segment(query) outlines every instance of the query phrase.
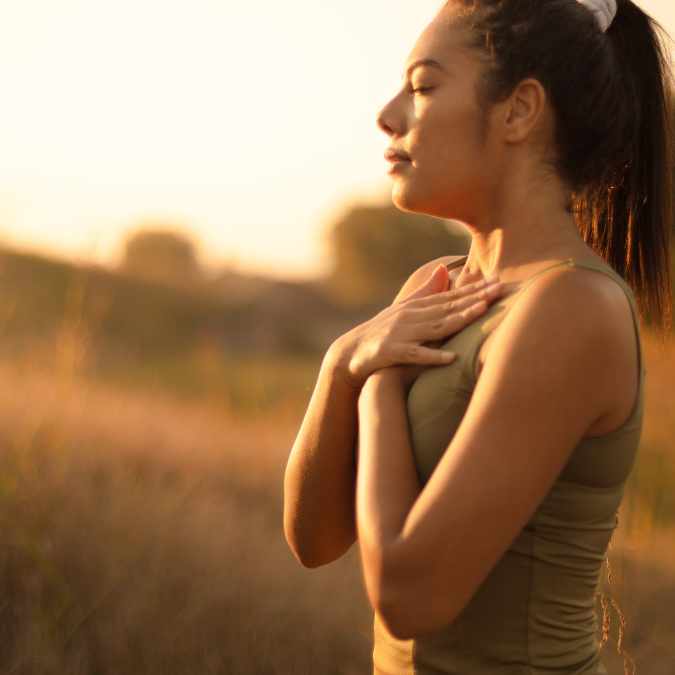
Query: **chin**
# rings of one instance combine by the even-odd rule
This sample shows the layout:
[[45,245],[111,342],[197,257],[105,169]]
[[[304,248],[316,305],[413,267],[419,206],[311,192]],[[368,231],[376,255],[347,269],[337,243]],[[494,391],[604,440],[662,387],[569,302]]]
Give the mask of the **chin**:
[[416,213],[442,218],[448,217],[444,215],[439,215],[432,202],[420,195],[415,195],[413,190],[400,189],[404,186],[395,185],[392,191],[392,202],[401,211]]
[[470,209],[467,209],[466,199],[461,199],[461,193],[445,189],[441,195],[426,190],[426,193],[414,190],[414,186],[403,184],[399,182],[394,184],[392,192],[392,202],[401,211],[417,213],[447,220],[456,220],[464,222]]
[[392,202],[399,210],[409,212],[424,213],[424,202],[418,198],[416,199],[412,191],[399,184],[395,184],[392,191]]

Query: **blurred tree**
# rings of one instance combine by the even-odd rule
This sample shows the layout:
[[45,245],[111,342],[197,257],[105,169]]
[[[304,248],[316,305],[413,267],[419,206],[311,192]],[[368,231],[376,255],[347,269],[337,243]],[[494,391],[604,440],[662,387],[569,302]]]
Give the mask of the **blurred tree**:
[[184,235],[164,229],[149,229],[140,231],[126,241],[125,255],[121,270],[128,275],[152,281],[183,286],[193,285],[200,280],[201,274],[194,243]]
[[427,216],[403,212],[391,205],[382,207],[355,207],[336,223],[330,234],[335,258],[334,270],[329,280],[330,287],[336,299],[345,306],[354,307],[387,303],[391,301],[408,277],[420,266],[436,258],[447,255],[462,255],[467,253],[470,245],[470,236],[460,231],[452,232],[444,221]]

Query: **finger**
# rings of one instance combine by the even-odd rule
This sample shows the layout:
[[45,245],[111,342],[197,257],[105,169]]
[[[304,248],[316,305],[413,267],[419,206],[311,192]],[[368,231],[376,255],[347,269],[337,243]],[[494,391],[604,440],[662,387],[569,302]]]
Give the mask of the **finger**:
[[477,302],[484,301],[489,305],[501,296],[503,291],[501,284],[493,283],[488,286],[478,289],[475,293],[456,299],[419,308],[413,306],[405,308],[401,313],[401,321],[405,324],[416,324],[423,328],[425,323],[430,323],[429,329],[435,330],[438,323],[454,313],[461,312]]
[[442,317],[433,320],[410,325],[404,336],[405,341],[425,343],[442,340],[457,333],[484,314],[489,305],[486,301],[481,300],[477,302],[470,302],[460,310],[455,311]]
[[436,295],[415,299],[407,304],[414,307],[427,307],[454,301],[471,296],[476,295],[489,288],[496,285],[501,288],[498,277],[491,277],[469,285],[456,289],[435,294]]
[[451,351],[442,349],[436,349],[419,345],[399,343],[392,351],[392,357],[397,364],[418,365],[430,366],[437,365],[445,365],[451,363],[456,357],[455,353]]
[[485,313],[488,308],[488,303],[484,300],[480,300],[461,311],[454,313],[447,317],[444,328],[447,332],[446,335],[452,335],[460,331]]
[[444,265],[439,265],[432,273],[428,280],[404,299],[406,301],[431,296],[446,291],[449,284],[449,277],[447,269]]

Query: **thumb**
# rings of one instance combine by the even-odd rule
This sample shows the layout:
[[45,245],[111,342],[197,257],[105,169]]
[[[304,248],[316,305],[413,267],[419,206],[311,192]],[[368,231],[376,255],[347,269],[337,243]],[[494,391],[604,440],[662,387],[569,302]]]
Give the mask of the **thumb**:
[[417,289],[405,299],[413,299],[422,298],[446,291],[449,286],[449,276],[446,266],[441,264],[434,270],[429,278]]

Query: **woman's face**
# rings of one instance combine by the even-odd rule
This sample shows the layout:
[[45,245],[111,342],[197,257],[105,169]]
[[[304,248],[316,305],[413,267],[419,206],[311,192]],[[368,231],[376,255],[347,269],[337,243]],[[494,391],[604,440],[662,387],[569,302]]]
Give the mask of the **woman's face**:
[[385,156],[390,163],[389,175],[393,178],[393,201],[400,209],[472,222],[484,206],[490,183],[494,183],[498,148],[491,139],[489,123],[478,103],[476,95],[477,81],[482,65],[477,52],[465,46],[467,36],[461,28],[450,25],[448,13],[445,9],[422,33],[406,62],[401,89],[378,114],[377,124],[390,140]]

